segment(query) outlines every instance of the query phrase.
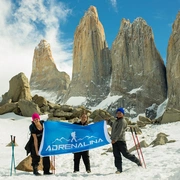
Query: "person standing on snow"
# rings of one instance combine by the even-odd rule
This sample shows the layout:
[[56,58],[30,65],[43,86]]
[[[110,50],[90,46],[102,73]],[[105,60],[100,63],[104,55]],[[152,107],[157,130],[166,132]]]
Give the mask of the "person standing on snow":
[[127,128],[127,123],[125,119],[124,118],[124,109],[121,107],[116,110],[116,119],[113,123],[111,120],[106,120],[108,125],[109,125],[112,127],[111,134],[111,141],[113,149],[114,161],[115,166],[117,169],[116,173],[118,174],[122,172],[122,160],[121,153],[126,158],[135,163],[139,166],[141,166],[141,163],[139,159],[134,155],[130,154],[127,148],[126,142],[125,139],[125,132]]
[[[74,153],[74,173],[79,172],[79,166],[81,157],[82,157],[86,170],[87,173],[90,173],[91,172],[90,165],[89,154],[89,150],[85,151],[79,152],[78,153]],[[79,122],[75,122],[74,124],[86,126],[84,125],[88,125],[88,118],[87,114],[83,114],[80,119],[82,120]],[[74,138],[76,141],[75,137],[75,133],[74,136]]]
[[[42,138],[43,129],[43,125],[44,121],[42,119],[40,122],[40,118],[39,114],[35,113],[32,116],[32,123],[29,127],[31,134],[32,143],[30,145],[30,151],[32,159],[32,164],[31,164],[33,168],[33,174],[37,176],[40,175],[41,175],[38,171],[38,166],[40,161],[40,157],[38,152],[39,150],[40,145]],[[50,175],[53,174],[49,172],[50,168],[50,161],[49,157],[44,157],[42,158],[43,162],[43,167],[44,175]]]

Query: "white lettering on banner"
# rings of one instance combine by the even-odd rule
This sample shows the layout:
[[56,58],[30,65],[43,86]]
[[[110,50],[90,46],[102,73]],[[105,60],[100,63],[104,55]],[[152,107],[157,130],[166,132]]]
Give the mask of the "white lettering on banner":
[[54,145],[52,145],[52,151],[56,151],[57,149],[58,148]]
[[48,145],[48,148],[47,146],[46,151],[56,151],[63,150],[72,149],[79,148],[92,145],[95,144],[97,144],[103,142],[103,141],[101,138],[99,139],[89,141],[89,145],[88,142],[86,145],[86,142],[72,144],[68,144],[54,145]]

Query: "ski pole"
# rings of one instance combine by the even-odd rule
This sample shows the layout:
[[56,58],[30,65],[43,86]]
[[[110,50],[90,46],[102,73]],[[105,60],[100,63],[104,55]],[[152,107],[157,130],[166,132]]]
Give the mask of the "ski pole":
[[14,173],[16,173],[15,166],[15,161],[14,152],[15,140],[15,136],[12,136],[11,134],[11,142],[12,150],[11,163],[11,167],[10,176],[12,176],[13,166],[14,164]]
[[132,135],[133,139],[137,152],[139,159],[141,163],[142,164],[139,151],[138,152],[138,147],[135,139],[132,127],[130,127],[130,128]]
[[145,162],[141,148],[138,138],[135,128],[134,127],[135,136],[137,140],[139,148],[141,155],[144,165],[145,169],[146,167],[146,166]]

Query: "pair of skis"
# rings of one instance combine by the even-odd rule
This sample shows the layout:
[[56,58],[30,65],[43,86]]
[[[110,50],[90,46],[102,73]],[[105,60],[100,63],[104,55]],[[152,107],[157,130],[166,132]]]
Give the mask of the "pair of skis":
[[16,173],[15,162],[14,148],[15,146],[15,136],[11,135],[11,143],[12,151],[11,162],[10,175],[11,177],[12,175],[13,170],[15,174]]
[[142,166],[144,166],[145,169],[146,167],[145,160],[144,159],[140,144],[137,134],[135,127],[130,127],[131,132],[135,146],[137,151],[140,162]]

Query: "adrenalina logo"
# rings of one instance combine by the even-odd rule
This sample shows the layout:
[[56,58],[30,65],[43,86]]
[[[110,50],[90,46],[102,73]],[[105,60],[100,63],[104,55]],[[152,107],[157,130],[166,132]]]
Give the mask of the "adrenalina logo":
[[52,143],[52,144],[47,146],[46,151],[50,152],[53,151],[60,151],[73,149],[73,150],[82,148],[94,145],[95,144],[100,144],[104,141],[100,138],[98,138],[94,136],[86,136],[82,138],[78,138],[76,137],[76,133],[74,130],[70,135],[71,138],[68,139],[64,137],[58,138],[55,139]]

